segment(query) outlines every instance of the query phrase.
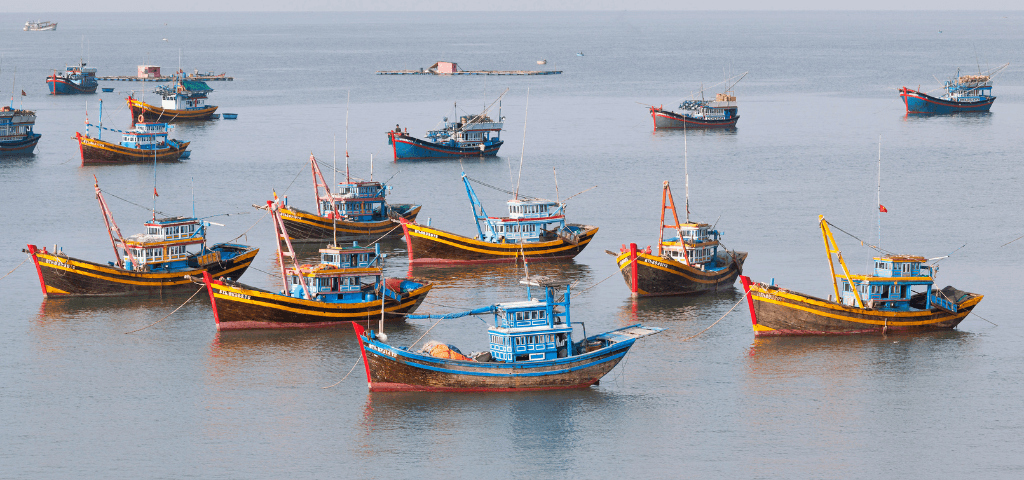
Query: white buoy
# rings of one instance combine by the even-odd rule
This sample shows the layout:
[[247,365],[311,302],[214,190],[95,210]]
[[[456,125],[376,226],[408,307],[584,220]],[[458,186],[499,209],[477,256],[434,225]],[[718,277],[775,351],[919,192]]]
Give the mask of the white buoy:
[[378,340],[382,342],[386,342],[388,338],[386,334],[383,332],[378,332],[376,336]]

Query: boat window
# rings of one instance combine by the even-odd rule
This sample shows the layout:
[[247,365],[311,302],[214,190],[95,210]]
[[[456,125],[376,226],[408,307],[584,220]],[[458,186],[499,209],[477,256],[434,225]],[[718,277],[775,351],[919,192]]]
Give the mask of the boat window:
[[515,345],[524,345],[524,340],[522,336],[519,336],[515,337]]

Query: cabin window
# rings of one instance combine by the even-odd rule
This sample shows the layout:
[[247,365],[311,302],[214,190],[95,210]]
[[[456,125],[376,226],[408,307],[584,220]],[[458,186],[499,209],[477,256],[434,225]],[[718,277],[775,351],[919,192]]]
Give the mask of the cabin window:
[[524,345],[524,339],[522,336],[519,336],[515,337],[515,345],[520,346],[520,345]]
[[150,226],[152,227],[148,227],[147,232],[148,234],[157,235],[161,232],[159,227],[154,227]]
[[871,287],[871,292],[872,294],[876,294],[879,293],[879,287],[876,285],[872,286]]

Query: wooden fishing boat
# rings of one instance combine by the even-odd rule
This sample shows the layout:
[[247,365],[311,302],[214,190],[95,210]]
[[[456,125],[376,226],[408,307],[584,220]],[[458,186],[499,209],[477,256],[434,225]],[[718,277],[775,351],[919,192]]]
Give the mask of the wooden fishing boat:
[[5,106],[0,109],[0,156],[31,155],[41,136],[33,131],[36,115],[34,111],[20,110]]
[[747,75],[745,71],[736,81],[732,82],[733,77],[725,81],[725,92],[716,94],[715,101],[703,99],[703,86],[699,97],[684,101],[679,104],[680,112],[665,110],[663,106],[648,106],[655,129],[712,128],[734,128],[739,120],[737,100],[732,88]]
[[64,72],[58,73],[55,70],[52,75],[46,78],[46,82],[48,86],[50,94],[55,95],[82,94],[88,94],[95,93],[98,83],[96,76],[96,68],[86,67],[86,62],[80,62],[79,66],[66,66]]
[[36,22],[28,21],[23,28],[23,31],[55,31],[57,27],[57,22],[41,21],[34,21]]
[[[616,261],[629,289],[634,297],[695,294],[731,289],[738,275],[742,273],[743,264],[747,256],[747,252],[730,251],[721,247],[720,239],[721,233],[708,224],[691,222],[687,216],[685,223],[680,224],[668,180],[663,183],[663,199],[661,211],[661,225],[657,256],[653,254],[650,246],[640,251],[635,243],[622,247]],[[674,223],[670,225],[665,223],[665,213],[670,209]],[[676,237],[665,239],[666,227],[675,230]]]
[[[127,131],[107,128],[91,124],[86,120],[86,135],[77,132],[74,138],[79,142],[82,165],[101,164],[118,164],[148,162],[161,162],[178,161],[186,152],[190,142],[167,138],[172,127],[166,123],[144,122],[141,116],[133,128]],[[104,130],[121,133],[121,142],[115,143],[102,140],[102,134]],[[90,125],[98,128],[98,134],[96,138],[91,137],[89,129]],[[102,119],[102,101],[100,101],[100,115]]]
[[[928,259],[918,256],[892,254],[875,257],[873,275],[851,275],[829,228],[829,223],[822,217],[818,217],[833,278],[833,296],[823,299],[784,289],[772,284],[754,283],[746,276],[740,277],[746,293],[755,336],[879,334],[895,332],[915,332],[955,328],[977,305],[984,296],[959,290],[951,286],[939,289],[933,287],[936,266],[926,264]],[[837,256],[843,273],[836,274],[832,254]],[[913,286],[923,290],[914,293]]]
[[988,112],[996,98],[992,94],[992,77],[1010,64],[1005,64],[987,72],[976,75],[961,75],[958,69],[956,76],[946,81],[943,88],[944,92],[941,96],[936,97],[920,91],[910,89],[904,86],[900,88],[899,95],[904,102],[907,114],[950,114],[968,112]]
[[442,128],[428,131],[424,140],[410,136],[407,128],[404,132],[397,124],[395,129],[387,132],[389,145],[393,147],[394,160],[406,159],[457,158],[479,156],[495,156],[503,143],[500,136],[504,120],[500,113],[500,104],[497,122],[487,115],[488,110],[503,97],[504,93],[479,115],[462,115],[455,121],[449,122],[448,117],[444,117]]
[[596,226],[565,223],[564,203],[518,195],[507,202],[509,217],[489,217],[472,188],[469,177],[463,171],[462,178],[473,209],[478,236],[470,238],[423,225],[401,218],[410,264],[460,264],[483,263],[513,263],[521,256],[533,261],[567,260],[576,256],[588,245],[598,230]]
[[[372,330],[368,332],[356,322],[352,322],[360,343],[370,391],[499,392],[583,388],[594,385],[624,357],[637,339],[663,331],[663,329],[638,324],[587,337],[577,342],[573,340],[573,324],[570,317],[570,288],[568,284],[537,277],[523,283],[544,288],[544,301],[532,298],[528,287],[526,301],[502,303],[460,313],[443,315],[410,315],[409,318],[451,319],[469,315],[493,314],[493,326],[488,327],[489,351],[465,356],[455,347],[437,342],[429,342],[420,350],[386,344],[386,335]],[[556,291],[564,286],[564,295]]]
[[36,267],[44,296],[160,295],[177,292],[186,292],[196,289],[186,276],[212,272],[215,276],[237,279],[245,272],[258,252],[258,248],[232,243],[220,243],[207,247],[206,242],[206,227],[211,224],[192,217],[154,218],[144,224],[147,232],[123,238],[96,182],[96,194],[115,253],[115,262],[97,263],[68,256],[55,246],[53,251],[31,245],[24,252],[30,255]]
[[157,106],[148,104],[131,96],[126,100],[133,119],[142,118],[148,122],[161,122],[170,123],[184,121],[209,120],[219,106],[207,105],[208,94],[214,90],[204,81],[183,80],[179,75],[171,85],[163,85],[156,88],[155,93],[161,96],[161,104]]
[[291,240],[298,242],[325,242],[336,238],[376,240],[382,236],[402,236],[399,218],[415,220],[422,205],[408,204],[388,204],[386,196],[391,187],[380,182],[368,181],[354,181],[350,178],[337,185],[337,190],[333,194],[321,172],[314,156],[310,154],[310,163],[313,177],[316,211],[311,212],[289,206],[287,196],[280,205],[280,214],[284,221]]
[[316,265],[299,265],[278,206],[275,202],[267,202],[277,237],[284,240],[288,251],[279,248],[278,253],[283,289],[278,293],[222,279],[213,274],[203,274],[202,281],[207,287],[218,330],[259,329],[288,329],[329,327],[355,320],[378,319],[392,321],[405,321],[405,315],[415,310],[425,298],[432,286],[412,279],[385,278],[383,274],[383,256],[378,243],[372,247],[360,247],[357,242],[351,247],[330,246],[320,250],[320,263]]

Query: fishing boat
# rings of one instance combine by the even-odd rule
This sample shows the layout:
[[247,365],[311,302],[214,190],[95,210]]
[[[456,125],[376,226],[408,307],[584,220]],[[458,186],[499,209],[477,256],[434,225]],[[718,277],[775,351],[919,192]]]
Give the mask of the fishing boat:
[[657,107],[649,106],[655,129],[665,129],[735,127],[739,118],[737,100],[733,88],[747,74],[746,72],[733,82],[731,77],[723,82],[726,86],[724,92],[716,94],[715,101],[704,99],[702,86],[699,97],[684,101],[679,104],[679,112],[664,109],[663,105]]
[[153,219],[144,224],[145,232],[124,238],[121,233],[96,181],[95,192],[115,255],[115,261],[104,264],[70,257],[55,245],[52,251],[29,244],[24,252],[30,255],[35,265],[44,297],[80,296],[159,295],[196,289],[185,275],[199,275],[211,271],[215,276],[237,279],[245,272],[258,252],[258,248],[232,243],[219,243],[207,247],[206,229],[211,223],[192,217],[156,218],[155,209]]
[[[464,312],[444,315],[409,315],[413,319],[449,319],[472,315],[493,314],[493,326],[488,327],[489,351],[464,356],[456,347],[437,342],[428,342],[422,349],[389,345],[381,331],[366,330],[358,322],[351,322],[358,336],[370,391],[500,392],[584,388],[594,385],[622,360],[637,339],[657,333],[664,329],[637,324],[591,336],[575,341],[570,310],[570,284],[539,277],[522,281],[528,286],[526,301],[501,303]],[[544,288],[544,300],[531,298],[529,286]],[[564,286],[564,293],[557,292]]]
[[899,93],[906,106],[907,114],[951,114],[965,112],[988,112],[996,98],[992,94],[992,77],[1009,65],[1008,63],[989,71],[973,75],[961,75],[958,69],[956,76],[946,81],[943,88],[944,92],[941,96],[936,97],[920,91],[920,86],[917,91],[901,86]]
[[[746,276],[740,276],[746,294],[755,336],[882,334],[893,332],[915,332],[955,328],[981,301],[982,295],[959,290],[951,286],[940,289],[933,287],[937,266],[926,264],[930,260],[920,256],[888,254],[875,257],[873,272],[869,275],[851,275],[827,223],[822,215],[818,218],[826,248],[832,280],[833,294],[826,300],[782,288],[771,283],[754,283]],[[843,273],[836,274],[833,253],[837,258]]]
[[373,240],[385,235],[402,236],[399,218],[415,220],[422,205],[387,203],[386,196],[391,187],[376,181],[355,181],[346,174],[346,180],[338,185],[333,194],[321,171],[315,158],[311,153],[310,162],[313,177],[316,211],[305,211],[288,205],[288,198],[284,197],[280,207],[280,214],[284,221],[292,241],[303,242],[324,242],[340,237],[347,239],[363,238]]
[[[74,138],[79,142],[82,165],[105,164],[119,164],[160,161],[158,162],[177,161],[187,152],[190,142],[167,138],[172,127],[166,123],[147,122],[140,116],[133,127],[127,131],[107,128],[89,123],[86,118],[86,135],[77,132]],[[102,134],[104,130],[120,133],[122,139],[117,143],[102,141]],[[97,127],[97,137],[91,137],[89,127]],[[100,106],[100,117],[102,120],[102,100]]]
[[31,155],[41,136],[33,131],[36,116],[35,112],[4,106],[0,111],[0,156]]
[[394,160],[407,159],[442,158],[457,158],[479,156],[496,156],[503,142],[500,138],[500,133],[503,127],[504,117],[499,113],[497,122],[486,114],[504,95],[507,90],[480,114],[459,116],[457,121],[448,121],[448,117],[443,118],[441,128],[428,131],[424,140],[410,136],[407,128],[403,131],[398,125],[392,130],[387,132],[389,145],[393,147]]
[[404,218],[400,218],[405,236],[410,264],[462,264],[485,263],[513,263],[521,256],[531,261],[550,261],[571,259],[580,253],[590,242],[599,229],[595,225],[565,224],[565,203],[520,195],[516,192],[507,203],[509,217],[489,217],[471,185],[469,177],[463,172],[462,177],[474,214],[478,236],[471,238],[434,228],[429,225],[421,225]]
[[[635,243],[622,247],[615,261],[634,297],[694,294],[730,289],[741,272],[748,252],[727,251],[720,243],[721,233],[708,224],[693,222],[688,218],[688,199],[686,204],[687,217],[685,222],[680,224],[668,180],[663,183],[663,199],[661,211],[661,226],[657,254],[649,247],[639,251]],[[670,225],[665,223],[665,213],[670,209],[674,223]],[[672,229],[676,237],[665,239],[665,229]]]
[[406,314],[415,311],[433,286],[413,279],[385,278],[383,274],[383,262],[385,255],[381,253],[379,244],[369,247],[360,247],[356,241],[351,247],[329,246],[320,250],[320,263],[316,265],[299,265],[277,202],[269,201],[267,207],[271,214],[277,238],[284,240],[287,250],[278,247],[278,259],[283,290],[276,292],[257,288],[225,279],[218,279],[216,273],[204,272],[202,279],[208,290],[218,330],[259,329],[292,329],[336,326],[351,321],[374,319],[403,322]]
[[64,72],[59,73],[55,70],[52,75],[47,77],[46,81],[50,94],[55,95],[82,94],[88,94],[95,93],[98,86],[98,82],[95,68],[87,67],[85,62],[80,62],[80,65],[74,66],[66,66]]
[[158,86],[153,92],[161,97],[161,106],[151,105],[137,99],[130,95],[126,100],[133,119],[141,117],[147,122],[162,122],[171,123],[181,121],[208,120],[219,107],[207,104],[208,94],[214,90],[205,82],[181,79],[180,73],[172,84]]
[[34,21],[36,22],[28,21],[23,28],[23,31],[52,31],[56,30],[57,26],[57,22],[41,21]]

